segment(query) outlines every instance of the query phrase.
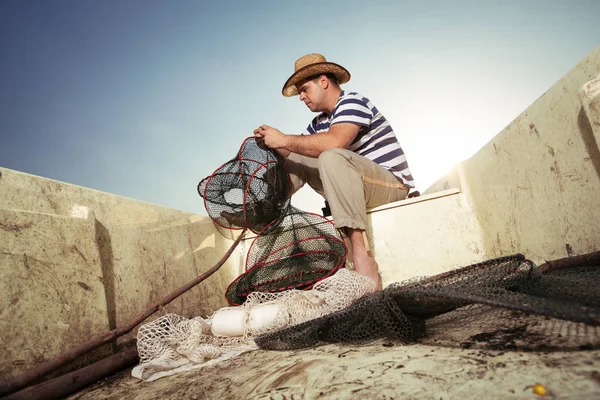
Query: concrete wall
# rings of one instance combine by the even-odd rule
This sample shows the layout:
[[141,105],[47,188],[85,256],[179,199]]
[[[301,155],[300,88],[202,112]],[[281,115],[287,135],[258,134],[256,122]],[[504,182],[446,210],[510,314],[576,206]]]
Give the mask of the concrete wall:
[[600,84],[597,78],[600,74],[600,47],[598,47],[508,126],[472,157],[459,165],[425,192],[430,193],[450,187],[459,188],[477,219],[482,235],[483,247],[487,258],[521,252],[536,262],[600,250],[600,106]]
[[455,268],[484,260],[486,256],[481,239],[481,233],[473,211],[458,189],[451,189],[440,192],[409,199],[375,208],[368,212],[369,222],[368,237],[376,259],[379,264],[384,286],[392,282],[398,282],[419,276],[427,276],[437,274]]
[[[0,336],[4,345],[0,347],[0,377],[12,376],[112,328],[123,326],[135,315],[215,264],[233,243],[232,237],[227,238],[214,229],[212,221],[207,217],[191,214],[6,169],[0,169]],[[207,315],[226,304],[223,295],[228,284],[239,274],[243,256],[240,248],[217,273],[164,308],[161,313],[174,312],[188,316]],[[113,351],[109,345],[90,357],[98,357]],[[119,341],[130,340],[136,331]]]

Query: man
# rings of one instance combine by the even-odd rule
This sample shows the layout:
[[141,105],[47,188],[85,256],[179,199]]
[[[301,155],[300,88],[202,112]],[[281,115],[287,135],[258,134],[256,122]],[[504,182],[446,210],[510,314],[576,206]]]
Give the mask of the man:
[[311,111],[320,113],[308,126],[304,135],[287,135],[268,125],[262,125],[254,131],[255,137],[263,138],[265,145],[275,150],[285,159],[284,165],[291,177],[294,192],[307,183],[328,201],[336,228],[346,231],[352,245],[352,259],[355,271],[373,279],[381,289],[381,278],[378,272],[378,266],[369,249],[365,231],[367,227],[366,209],[406,198],[410,187],[414,187],[414,181],[409,169],[406,158],[389,123],[368,99],[357,93],[343,91],[339,85],[349,81],[350,73],[342,66],[329,62],[321,54],[308,54],[295,61],[295,70],[283,87],[282,94],[287,97],[297,95]]

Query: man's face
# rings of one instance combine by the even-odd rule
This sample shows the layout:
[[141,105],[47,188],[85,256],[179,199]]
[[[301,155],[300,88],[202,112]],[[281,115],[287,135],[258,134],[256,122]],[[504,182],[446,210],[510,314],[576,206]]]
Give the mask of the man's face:
[[315,79],[311,79],[300,82],[296,86],[299,94],[300,100],[304,102],[309,109],[314,112],[321,111],[322,103],[324,96],[324,91],[321,85],[321,78]]

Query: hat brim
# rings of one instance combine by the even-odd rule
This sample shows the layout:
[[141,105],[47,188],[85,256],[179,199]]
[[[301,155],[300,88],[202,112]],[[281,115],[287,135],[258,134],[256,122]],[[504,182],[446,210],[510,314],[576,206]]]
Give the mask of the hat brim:
[[306,79],[316,75],[331,73],[335,75],[340,85],[349,81],[351,76],[349,72],[343,67],[337,64],[329,62],[320,62],[318,63],[310,64],[294,72],[285,83],[282,90],[283,96],[288,97],[298,95],[296,84]]

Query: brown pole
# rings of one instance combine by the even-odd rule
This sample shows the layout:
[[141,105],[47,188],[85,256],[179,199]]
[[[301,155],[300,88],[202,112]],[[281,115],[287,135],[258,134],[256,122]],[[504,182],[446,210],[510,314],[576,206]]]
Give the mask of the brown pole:
[[78,391],[93,383],[97,382],[105,377],[137,363],[139,359],[136,347],[133,347],[115,354],[90,365],[59,377],[22,390],[12,394],[5,398],[5,400],[26,400],[41,399],[46,400],[61,399],[70,394]]
[[596,266],[600,267],[600,251],[590,253],[576,256],[563,258],[546,262],[538,267],[537,270],[544,274],[555,270],[573,268],[583,266]]
[[242,239],[246,231],[245,229],[239,236],[226,253],[212,268],[200,275],[193,280],[176,290],[145,311],[137,315],[124,327],[112,330],[93,339],[85,343],[74,349],[65,352],[53,359],[9,380],[0,382],[0,396],[4,396],[21,389],[65,364],[115,339],[128,333],[138,325],[161,308],[201,282],[218,270],[230,256]]

